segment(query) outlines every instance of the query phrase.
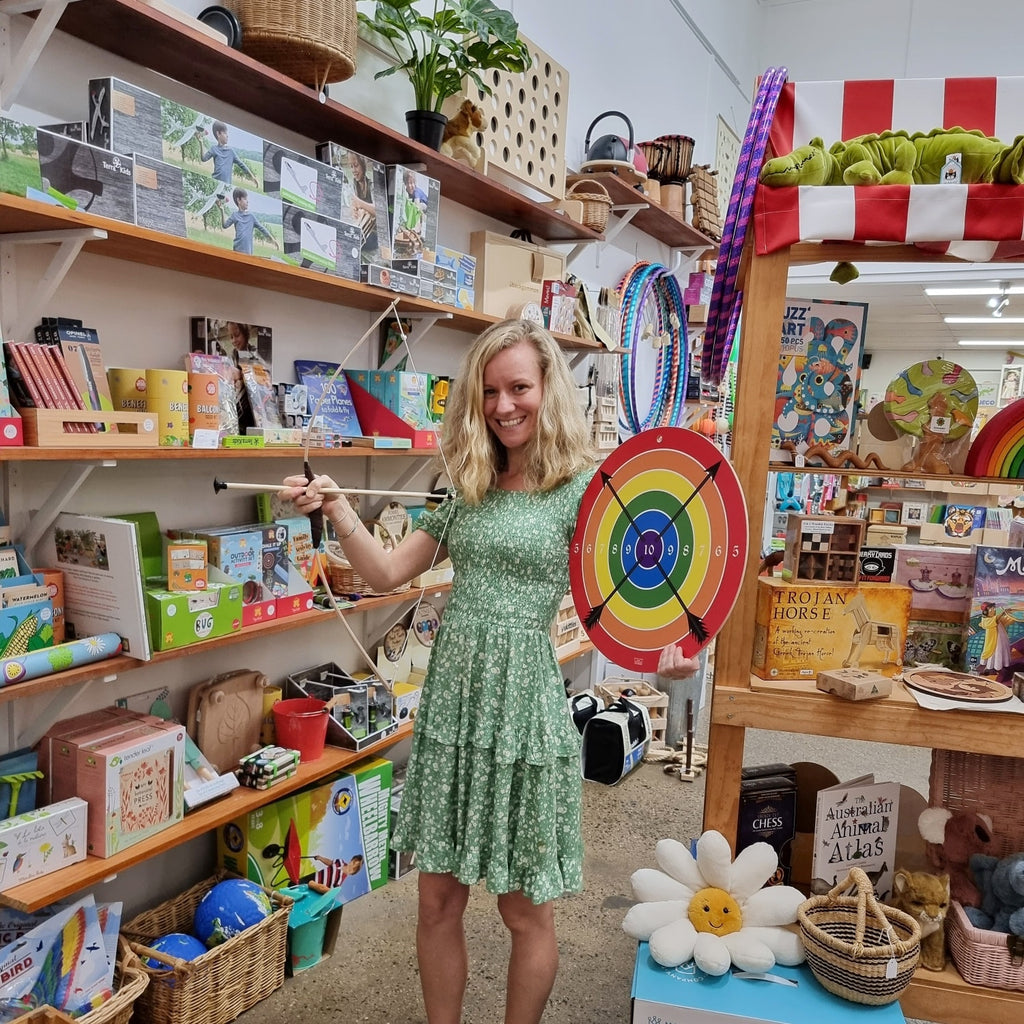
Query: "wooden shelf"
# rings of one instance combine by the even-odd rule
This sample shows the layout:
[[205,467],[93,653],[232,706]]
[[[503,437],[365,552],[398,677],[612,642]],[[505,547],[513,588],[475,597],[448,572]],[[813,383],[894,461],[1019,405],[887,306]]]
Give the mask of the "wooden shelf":
[[559,665],[563,665],[568,663],[592,652],[596,649],[591,641],[583,639],[577,649],[558,658]]
[[[329,610],[314,609],[310,611],[243,628],[237,632],[165,652],[155,652],[148,662],[122,655],[67,671],[0,688],[0,705],[99,678],[113,677],[126,672],[209,652],[214,649],[229,646],[279,633],[333,621],[334,613]],[[421,588],[413,588],[402,592],[378,597],[366,597],[341,611],[347,615],[361,614],[379,608],[414,600]],[[446,592],[452,588],[450,582],[423,588],[428,593]]]
[[[45,448],[25,446],[6,447],[0,446],[0,462],[25,462],[68,461],[87,462],[113,460],[125,461],[132,460],[152,461],[157,460],[226,460],[279,458],[293,461],[298,467],[305,449],[295,446],[270,446],[258,449],[212,449],[167,447],[145,448],[121,448],[114,446],[107,448]],[[324,458],[435,458],[437,453],[435,448],[399,449],[377,449],[369,447],[327,448],[312,447],[309,451],[310,462]]]
[[602,172],[593,174],[579,174],[571,176],[567,181],[590,180],[597,181],[605,187],[615,205],[647,204],[645,208],[636,212],[630,223],[648,235],[673,248],[692,250],[705,249],[716,255],[720,244],[705,235],[681,218],[655,203],[614,173]]
[[0,903],[23,911],[33,912],[100,882],[118,873],[207,833],[220,826],[359,761],[375,756],[411,735],[412,725],[406,723],[379,743],[357,752],[329,745],[322,756],[314,762],[300,764],[295,775],[269,790],[260,790],[240,787],[229,794],[186,814],[184,820],[109,858],[89,856],[83,861],[0,893]]
[[961,977],[954,965],[950,964],[941,973],[919,968],[909,987],[900,999],[900,1007],[906,1017],[934,1021],[944,1021],[954,1024],[983,1021],[987,1024],[1018,1024],[1024,1016],[1024,993],[983,987],[970,984]]
[[725,684],[716,685],[711,722],[721,725],[925,747],[1015,756],[1024,756],[1024,733],[1018,724],[1021,716],[1010,712],[934,711],[920,707],[901,682],[896,681],[890,698],[849,703],[817,689],[814,680],[766,680],[751,675],[749,687]]
[[[58,23],[59,30],[202,91],[207,95],[279,125],[315,141],[336,141],[385,163],[422,163],[427,174],[440,180],[443,197],[552,242],[598,241],[603,236],[481,174],[333,100],[321,103],[316,91],[216,41],[139,0],[90,0],[88,4],[70,3]],[[336,96],[344,93],[344,83],[329,86]]]
[[[195,275],[364,310],[383,311],[392,299],[401,313],[450,315],[443,325],[475,334],[503,318],[400,295],[376,287],[258,257],[236,253],[102,217],[0,193],[0,221],[3,233],[48,231],[75,228],[99,228],[107,232],[107,238],[87,241],[83,249],[95,254]],[[555,335],[561,347],[571,350],[607,351],[601,343],[565,335]]]

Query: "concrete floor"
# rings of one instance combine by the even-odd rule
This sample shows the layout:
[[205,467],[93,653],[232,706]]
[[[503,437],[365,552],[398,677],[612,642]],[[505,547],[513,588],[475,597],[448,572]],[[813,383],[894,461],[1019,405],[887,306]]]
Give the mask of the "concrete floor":
[[[637,867],[654,866],[653,847],[664,836],[686,840],[700,832],[704,792],[703,777],[691,783],[665,773],[661,764],[644,764],[614,788],[586,783],[584,813],[586,849],[584,893],[563,899],[557,907],[561,967],[544,1020],[564,1024],[627,1024],[630,1018],[630,991],[636,944],[621,931],[621,919],[632,902],[628,877]],[[335,955],[314,968],[286,981],[284,987],[238,1019],[244,1024],[286,1020],[293,1024],[318,1024],[339,1021],[349,1024],[425,1024],[415,962],[416,877],[414,872],[345,907]],[[878,779],[896,778],[927,793],[928,751],[753,731],[747,733],[745,763],[754,764],[782,761],[815,760],[828,765],[842,779],[874,771]],[[470,975],[463,1024],[497,1024],[503,1019],[504,975],[509,947],[492,897],[478,887],[473,889],[465,919],[470,953]]]

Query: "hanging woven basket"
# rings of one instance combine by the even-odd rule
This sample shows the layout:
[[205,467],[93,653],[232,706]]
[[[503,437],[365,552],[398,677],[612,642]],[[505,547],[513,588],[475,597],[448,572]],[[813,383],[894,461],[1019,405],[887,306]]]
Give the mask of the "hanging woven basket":
[[228,0],[226,6],[237,15],[242,26],[242,48],[244,53],[303,84],[319,89],[325,84],[344,81],[352,77],[356,69],[357,16],[355,0],[338,0],[332,3],[321,0]]

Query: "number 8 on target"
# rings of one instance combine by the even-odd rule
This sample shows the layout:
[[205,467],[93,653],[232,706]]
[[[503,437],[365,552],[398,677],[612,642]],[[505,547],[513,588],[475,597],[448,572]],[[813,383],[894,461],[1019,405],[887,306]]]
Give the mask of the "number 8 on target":
[[633,436],[607,457],[584,492],[570,549],[569,568],[573,601],[589,638],[611,662],[645,671],[655,671],[662,648],[677,643],[685,654],[693,657],[722,628],[735,603],[746,568],[748,537],[746,503],[734,470],[719,450],[703,436],[684,428],[649,429]]

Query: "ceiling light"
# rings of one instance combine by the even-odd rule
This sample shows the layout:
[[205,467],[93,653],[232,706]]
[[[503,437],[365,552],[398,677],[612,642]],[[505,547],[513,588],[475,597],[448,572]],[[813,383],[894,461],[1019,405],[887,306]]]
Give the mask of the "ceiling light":
[[984,347],[1007,348],[1014,346],[1024,346],[1024,340],[1011,340],[999,341],[990,339],[984,340],[965,340],[957,340],[958,345],[964,347]]
[[1008,296],[1004,294],[998,301],[992,311],[992,316],[998,318],[1002,318],[1004,310],[1009,304],[1010,300]]
[[933,296],[990,296],[1024,294],[1024,286],[1015,286],[1011,287],[996,285],[981,287],[976,286],[954,287],[928,287],[924,289],[926,295]]
[[[945,316],[943,319],[945,323],[952,324],[991,324],[992,320],[991,316],[977,317],[969,317]],[[1001,323],[1006,324],[1024,324],[1024,317],[1001,317]]]

